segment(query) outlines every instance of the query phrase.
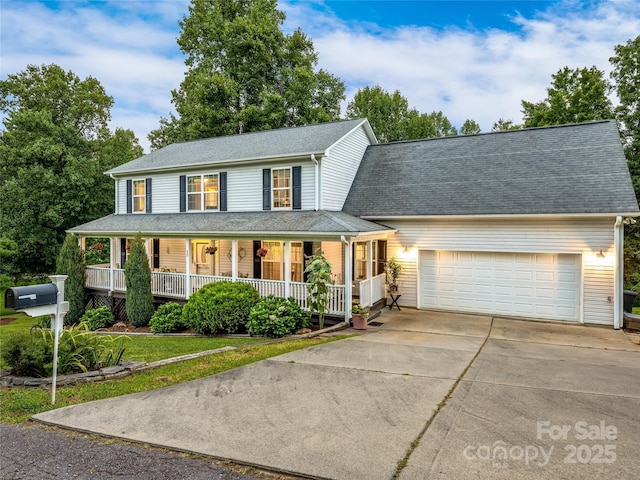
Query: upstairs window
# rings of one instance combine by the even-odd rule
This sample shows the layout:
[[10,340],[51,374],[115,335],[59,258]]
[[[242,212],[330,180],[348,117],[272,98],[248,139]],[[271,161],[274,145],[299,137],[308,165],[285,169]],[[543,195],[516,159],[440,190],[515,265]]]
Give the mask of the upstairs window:
[[272,209],[291,209],[292,205],[291,168],[280,168],[272,170]]
[[133,204],[133,213],[142,213],[146,211],[146,205],[145,198],[146,200],[145,179],[139,180],[133,180],[133,192],[132,196]]
[[187,201],[188,211],[219,210],[219,179],[218,174],[206,174],[202,175],[195,175],[187,176],[186,182],[187,184]]

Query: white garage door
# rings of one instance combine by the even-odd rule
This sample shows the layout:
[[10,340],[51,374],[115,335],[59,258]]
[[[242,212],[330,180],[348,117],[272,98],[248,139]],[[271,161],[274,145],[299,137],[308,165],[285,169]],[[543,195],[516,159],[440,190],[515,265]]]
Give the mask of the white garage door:
[[558,254],[431,251],[421,251],[420,256],[420,307],[513,316],[576,321],[579,317],[580,255]]

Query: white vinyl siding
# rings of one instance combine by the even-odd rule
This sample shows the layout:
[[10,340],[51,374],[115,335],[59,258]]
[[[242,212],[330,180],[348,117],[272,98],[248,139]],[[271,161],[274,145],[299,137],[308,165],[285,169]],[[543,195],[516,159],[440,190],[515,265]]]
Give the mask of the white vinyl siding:
[[186,243],[184,239],[180,239],[160,238],[160,246],[159,253],[160,265],[159,270],[180,273],[186,273]]
[[371,143],[362,125],[343,138],[330,149],[329,155],[321,159],[321,209],[335,211],[341,210],[348,194],[365,151]]
[[[237,246],[238,264],[238,276],[253,276],[253,257],[256,253],[252,251],[253,247],[253,243],[252,240],[239,240]],[[220,240],[219,256],[219,266],[221,275],[228,274],[227,276],[231,276],[232,269],[231,252],[232,244],[231,240]]]
[[343,272],[344,268],[343,244],[340,242],[321,242],[321,250],[326,259],[332,266],[331,271],[335,284],[340,285],[344,285],[344,276]]
[[[418,252],[422,250],[437,250],[479,252],[513,252],[536,253],[573,254],[582,255],[582,299],[581,303],[582,319],[585,323],[612,324],[614,312],[613,241],[613,230],[615,218],[518,219],[463,219],[384,221],[385,225],[398,229],[398,233],[388,238],[388,258],[396,256],[405,267],[400,287],[403,292],[399,304],[414,307],[418,306]],[[601,250],[607,255],[603,264],[597,264],[594,254]],[[409,252],[404,252],[406,246]]]

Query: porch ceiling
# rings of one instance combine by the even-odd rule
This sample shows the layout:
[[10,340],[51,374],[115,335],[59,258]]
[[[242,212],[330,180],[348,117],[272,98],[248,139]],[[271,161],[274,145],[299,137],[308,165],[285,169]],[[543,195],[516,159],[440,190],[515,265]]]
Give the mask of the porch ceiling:
[[325,211],[263,211],[259,212],[231,212],[152,214],[113,214],[70,229],[69,232],[86,236],[133,236],[139,232],[144,236],[175,237],[215,237],[306,238],[352,236],[390,233],[396,231],[388,227],[352,216],[343,212]]

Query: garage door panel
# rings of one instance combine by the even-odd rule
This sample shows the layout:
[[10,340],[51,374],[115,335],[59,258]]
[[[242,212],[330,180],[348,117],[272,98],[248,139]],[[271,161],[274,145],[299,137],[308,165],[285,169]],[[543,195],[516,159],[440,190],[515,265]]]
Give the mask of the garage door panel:
[[421,290],[420,304],[421,308],[439,308],[464,311],[569,320],[577,320],[579,315],[580,255],[483,252],[471,252],[423,251],[419,257]]

